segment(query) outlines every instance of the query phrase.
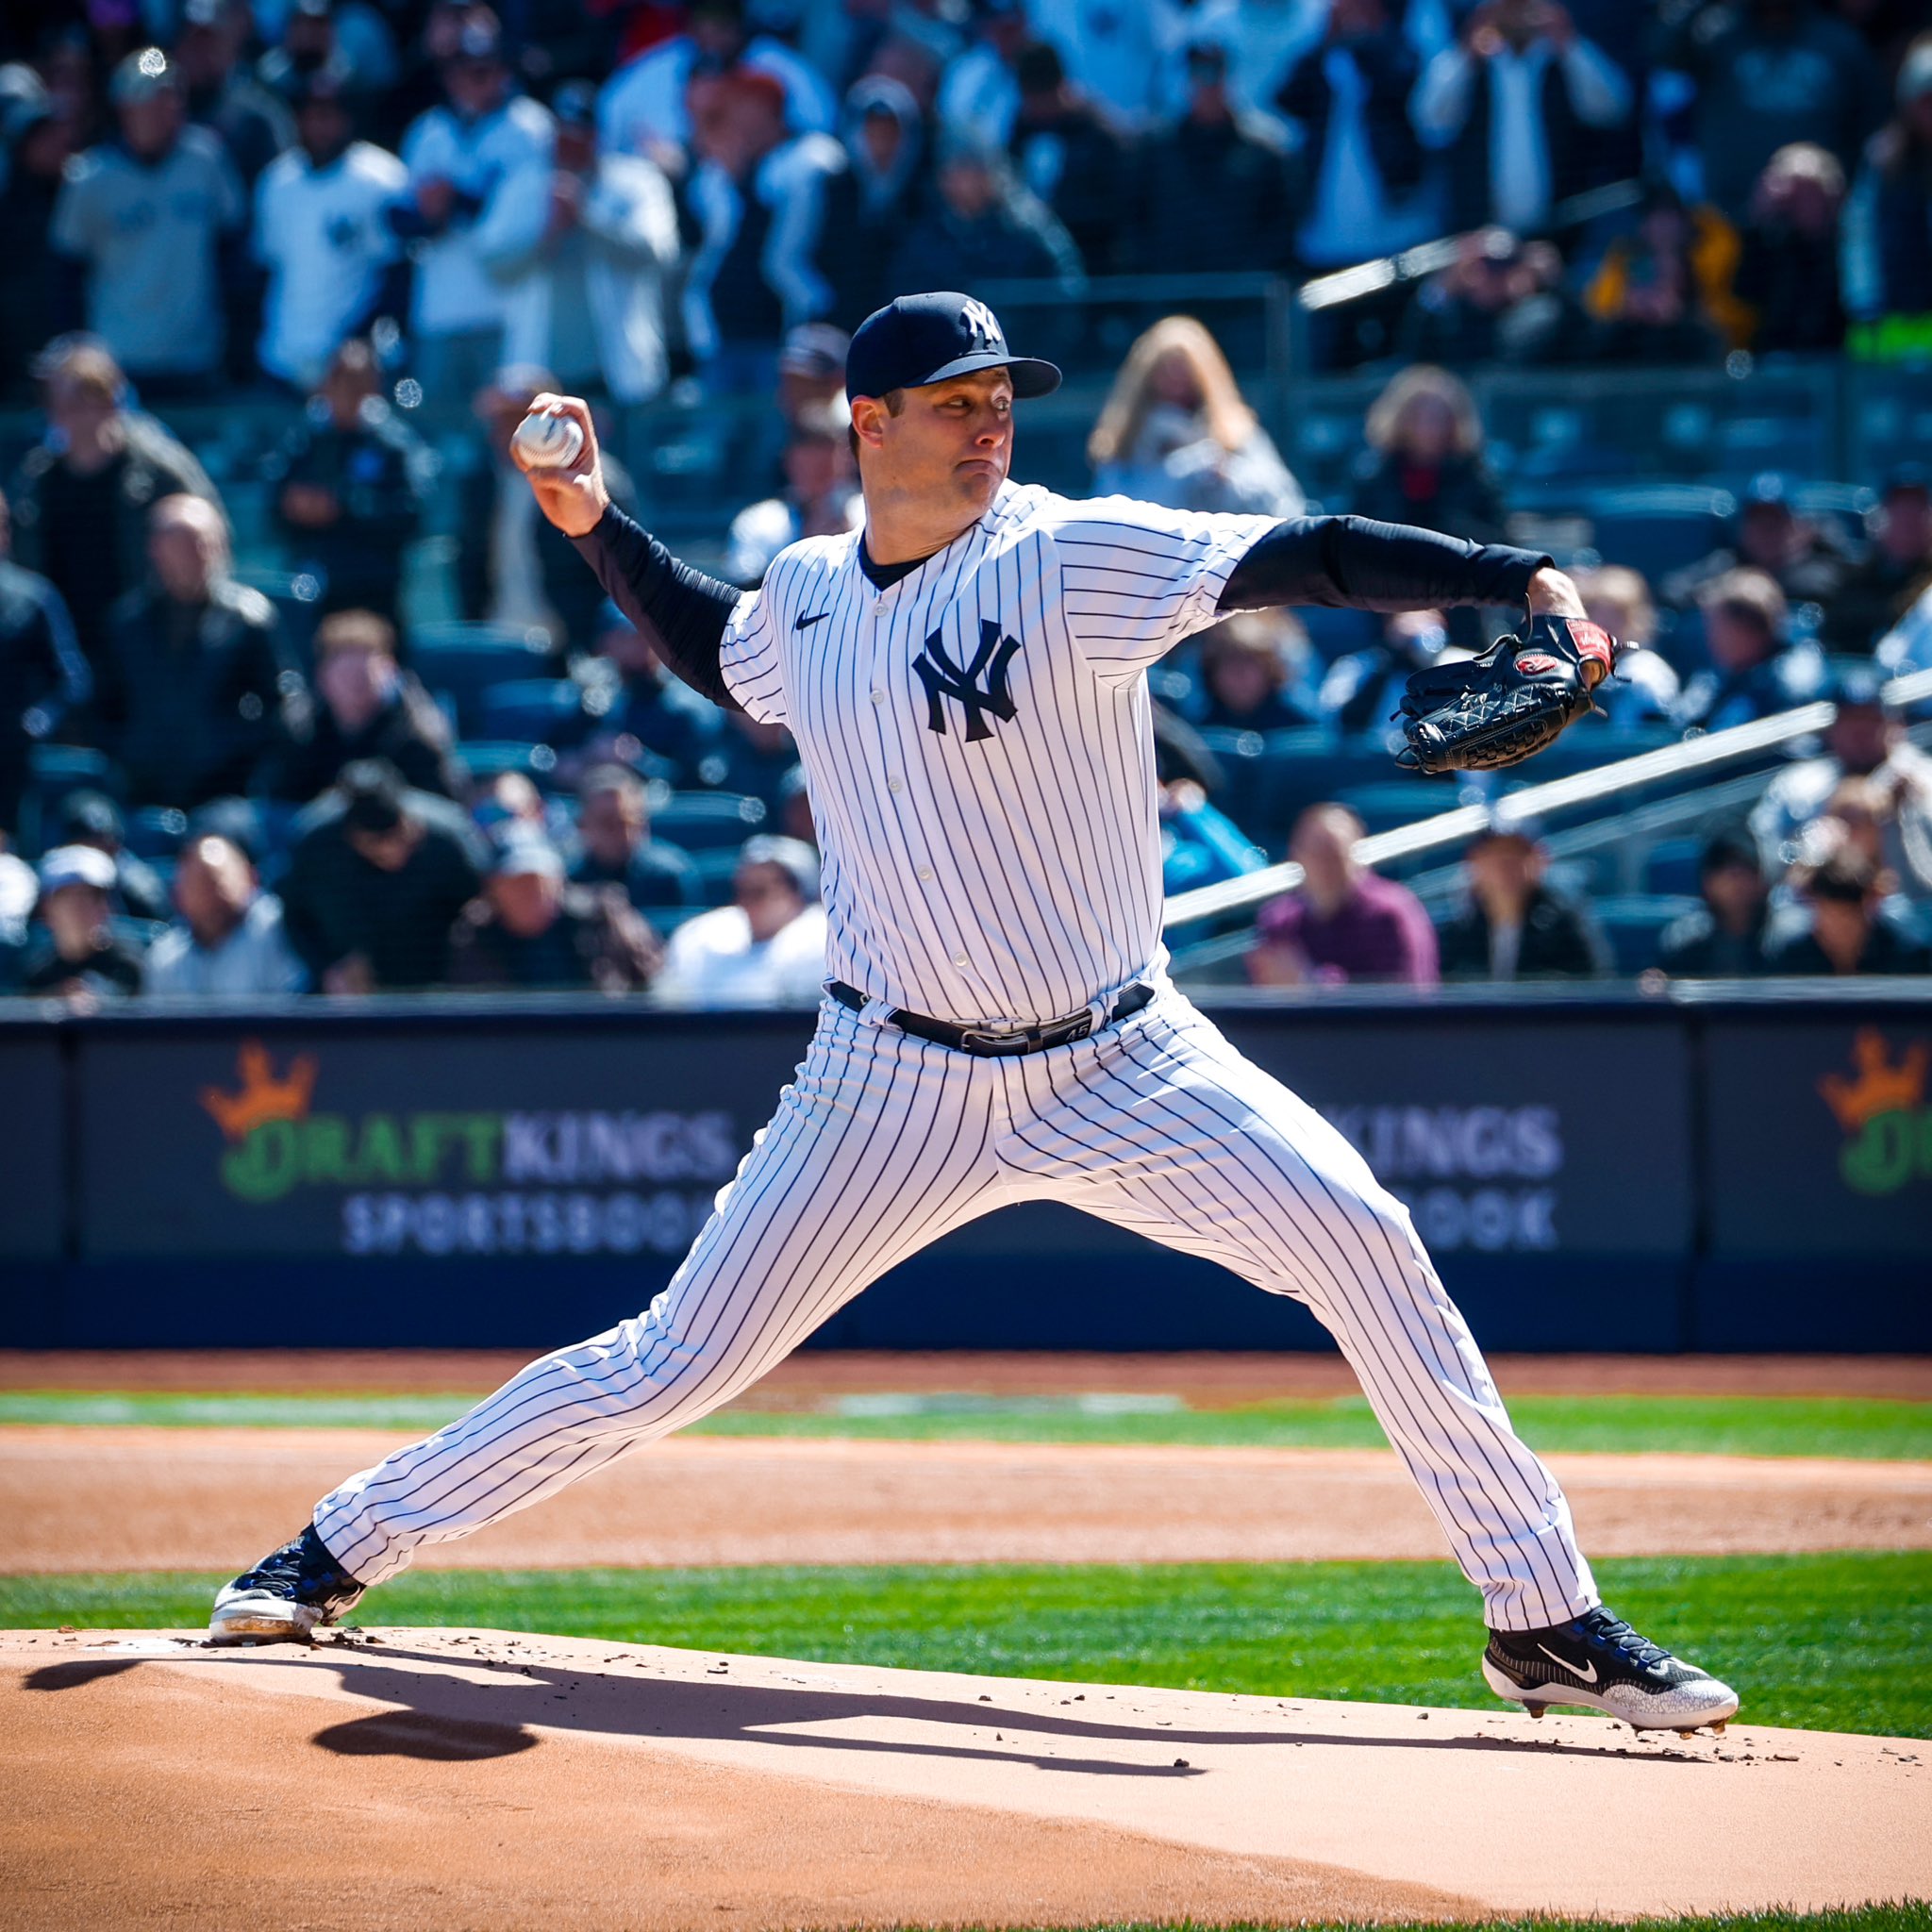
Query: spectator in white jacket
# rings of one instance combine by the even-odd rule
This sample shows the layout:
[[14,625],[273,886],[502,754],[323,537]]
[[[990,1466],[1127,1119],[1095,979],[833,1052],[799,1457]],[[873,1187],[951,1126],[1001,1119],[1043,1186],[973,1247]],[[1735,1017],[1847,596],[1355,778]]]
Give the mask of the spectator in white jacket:
[[680,925],[666,948],[664,966],[653,988],[668,1005],[710,1008],[815,1005],[824,977],[825,915],[820,900],[819,859],[809,845],[791,838],[762,835],[747,841],[740,851],[732,906],[703,913]]
[[408,174],[397,158],[370,142],[353,140],[353,120],[340,74],[325,67],[301,77],[294,99],[298,142],[270,164],[256,186],[255,250],[268,275],[258,357],[264,371],[306,393],[318,384],[340,345],[379,312],[401,250],[390,215],[407,194]]
[[212,833],[192,841],[180,855],[173,889],[179,920],[156,941],[146,959],[143,991],[157,996],[248,997],[297,992],[308,977],[283,933],[282,907],[273,895],[260,891],[253,865],[232,840]]
[[501,364],[506,293],[483,258],[476,231],[490,221],[496,197],[523,169],[548,165],[552,142],[551,118],[544,108],[514,92],[494,18],[481,9],[468,21],[441,72],[447,104],[428,109],[408,130],[401,148],[412,196],[398,215],[398,226],[412,242],[416,270],[411,324],[424,407],[432,428],[466,420],[470,400]]
[[586,82],[561,85],[552,101],[556,141],[551,166],[526,166],[504,184],[476,237],[485,262],[505,283],[505,361],[547,368],[570,394],[608,394],[621,405],[643,402],[659,393],[668,376],[665,334],[666,284],[679,253],[677,217],[671,185],[656,162],[638,156],[599,152],[595,90]]

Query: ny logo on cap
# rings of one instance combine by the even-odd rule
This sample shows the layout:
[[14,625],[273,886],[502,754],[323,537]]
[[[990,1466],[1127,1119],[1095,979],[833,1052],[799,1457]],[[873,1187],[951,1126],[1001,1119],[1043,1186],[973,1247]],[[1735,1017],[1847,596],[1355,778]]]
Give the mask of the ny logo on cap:
[[991,352],[1004,352],[1005,344],[1000,325],[989,307],[975,299],[968,299],[961,312],[960,322],[980,350]]
[[945,736],[948,724],[942,699],[952,697],[962,705],[966,721],[965,738],[969,741],[982,741],[994,735],[984,714],[989,711],[1002,722],[1009,722],[1017,711],[1007,686],[1012,658],[1023,646],[1011,636],[1003,637],[997,620],[980,620],[980,642],[969,663],[962,667],[946,654],[939,628],[930,633],[912,667],[924,686],[928,707],[928,729]]

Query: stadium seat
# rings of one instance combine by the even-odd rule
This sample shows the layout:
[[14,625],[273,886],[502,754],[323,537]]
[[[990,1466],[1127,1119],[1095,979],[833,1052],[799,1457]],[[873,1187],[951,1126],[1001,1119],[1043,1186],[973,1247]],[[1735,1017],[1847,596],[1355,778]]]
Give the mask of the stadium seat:
[[475,781],[485,782],[513,772],[529,776],[541,789],[553,783],[558,759],[554,748],[542,743],[504,741],[462,741],[456,747],[456,753]]
[[539,677],[551,667],[551,647],[541,631],[524,632],[486,624],[451,623],[417,625],[408,637],[408,661],[429,691],[452,715],[460,732],[484,735],[478,706],[484,692],[496,684]]
[[677,791],[652,812],[652,832],[695,856],[724,850],[734,852],[745,839],[765,829],[765,805],[756,797],[728,792]]
[[733,845],[700,852],[691,856],[701,886],[705,908],[716,908],[733,903],[733,883],[738,864],[738,847]]
[[1591,492],[1586,506],[1592,526],[1592,541],[1605,562],[1635,567],[1652,579],[1697,561],[1725,540],[1737,504],[1728,492],[1702,486],[1671,484],[1624,487]]
[[1659,939],[1665,929],[1683,914],[1697,909],[1702,901],[1692,895],[1646,893],[1600,897],[1593,901],[1591,908],[1609,947],[1618,974],[1632,976],[1657,964]]
[[188,824],[186,814],[175,808],[142,807],[133,812],[126,821],[125,841],[127,849],[137,857],[151,861],[171,858],[177,853]]
[[53,833],[58,807],[69,794],[78,790],[100,790],[113,794],[118,789],[111,761],[101,752],[91,748],[51,744],[35,744],[29,751],[29,782],[24,797],[17,829],[19,849],[25,858],[35,858],[44,850],[46,838]]
[[1433,784],[1411,777],[1355,784],[1341,788],[1334,796],[1356,813],[1369,833],[1390,830],[1454,808],[1463,802],[1457,786]]
[[1699,885],[1698,860],[1704,841],[1697,837],[1679,837],[1661,841],[1651,849],[1642,863],[1645,893],[1695,895]]
[[584,734],[588,722],[584,688],[572,679],[521,678],[489,686],[480,693],[476,705],[479,730],[487,739],[535,742],[557,745],[575,743]]

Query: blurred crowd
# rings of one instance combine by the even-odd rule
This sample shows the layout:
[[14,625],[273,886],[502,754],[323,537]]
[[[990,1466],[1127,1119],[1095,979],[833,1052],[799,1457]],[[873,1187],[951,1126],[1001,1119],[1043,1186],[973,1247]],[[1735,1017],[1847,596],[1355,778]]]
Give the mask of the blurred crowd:
[[1434,361],[1685,358],[1838,345],[1852,326],[1923,336],[1932,307],[1932,42],[1911,0],[511,0],[500,13],[472,0],[15,0],[0,11],[0,393],[24,394],[42,346],[74,329],[98,335],[150,404],[248,383],[312,391],[342,341],[373,330],[428,426],[460,416],[500,366],[543,367],[573,390],[635,405],[691,374],[713,395],[768,392],[787,330],[816,321],[848,328],[891,294],[919,288],[1260,271],[1320,276],[1448,234],[1471,241],[1390,325],[1405,353]]
[[[809,999],[824,950],[810,799],[788,735],[708,705],[670,678],[501,458],[509,432],[540,388],[585,393],[609,422],[668,391],[777,405],[721,545],[723,574],[751,587],[783,545],[858,520],[841,391],[847,328],[900,290],[1264,269],[1316,278],[1448,233],[1463,240],[1377,324],[1400,370],[1366,414],[1344,508],[1483,540],[1518,536],[1463,370],[1495,363],[1719,361],[1740,349],[1915,354],[1932,347],[1932,44],[1910,0],[1563,7],[1524,0],[874,0],[479,6],[391,0],[146,0],[122,8],[0,6],[0,389],[37,412],[39,437],[0,498],[0,991],[82,998],[475,989],[635,991],[712,1006]],[[1582,878],[1532,823],[1498,815],[1466,853],[1454,908],[1364,870],[1353,848],[1391,809],[1374,781],[1403,678],[1494,635],[1476,611],[1243,615],[1192,641],[1156,671],[1166,884],[1177,891],[1293,857],[1303,884],[1265,908],[1246,971],[1256,982],[1926,970],[1932,889],[1932,761],[1908,740],[1884,682],[1932,663],[1932,474],[1904,464],[1830,511],[1778,472],[1755,477],[1702,553],[1668,559],[1602,537],[1581,575],[1592,616],[1641,651],[1582,731],[1633,749],[1830,699],[1836,721],[1742,823],[1677,856],[1638,942],[1608,943]],[[1293,516],[1309,502],[1203,323],[1173,315],[1140,336],[1097,406],[1086,453],[1092,486],[1186,508]],[[242,581],[225,491],[164,419],[241,394],[286,396],[290,429],[257,476],[296,604]],[[433,517],[450,536],[458,622],[424,623],[408,607],[408,558]],[[1294,779],[1340,750],[1358,782],[1314,793]],[[613,453],[612,493],[639,494]]]

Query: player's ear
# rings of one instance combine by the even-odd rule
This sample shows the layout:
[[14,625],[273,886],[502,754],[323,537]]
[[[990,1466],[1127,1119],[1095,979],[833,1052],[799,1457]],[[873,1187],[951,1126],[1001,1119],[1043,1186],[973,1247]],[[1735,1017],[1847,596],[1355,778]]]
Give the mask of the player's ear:
[[883,426],[890,412],[883,399],[865,397],[853,398],[850,405],[851,427],[858,445],[879,448],[883,441]]

